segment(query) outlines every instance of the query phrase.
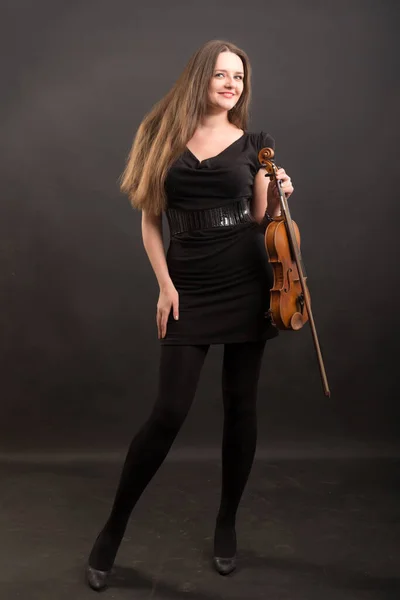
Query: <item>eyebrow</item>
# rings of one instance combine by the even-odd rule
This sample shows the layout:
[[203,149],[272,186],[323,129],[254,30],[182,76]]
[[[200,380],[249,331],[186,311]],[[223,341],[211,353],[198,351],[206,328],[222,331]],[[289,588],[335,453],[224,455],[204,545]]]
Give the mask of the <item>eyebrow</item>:
[[[227,71],[223,69],[215,69],[216,72],[222,72],[226,73]],[[244,75],[245,74],[241,71],[236,71],[235,74],[240,74]]]

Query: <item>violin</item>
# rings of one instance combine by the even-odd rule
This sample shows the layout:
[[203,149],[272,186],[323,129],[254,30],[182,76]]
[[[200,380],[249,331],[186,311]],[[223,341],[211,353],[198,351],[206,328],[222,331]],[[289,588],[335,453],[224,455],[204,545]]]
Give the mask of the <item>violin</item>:
[[324,394],[330,398],[330,392],[314,319],[311,307],[311,297],[306,283],[307,279],[300,250],[300,235],[298,226],[291,218],[288,202],[277,177],[278,168],[274,162],[274,150],[270,148],[263,148],[258,155],[258,160],[266,170],[266,176],[275,181],[279,192],[281,208],[281,215],[272,219],[265,230],[265,244],[269,261],[273,269],[274,281],[271,290],[270,313],[272,320],[278,329],[295,331],[301,329],[305,323],[309,321],[320,370]]

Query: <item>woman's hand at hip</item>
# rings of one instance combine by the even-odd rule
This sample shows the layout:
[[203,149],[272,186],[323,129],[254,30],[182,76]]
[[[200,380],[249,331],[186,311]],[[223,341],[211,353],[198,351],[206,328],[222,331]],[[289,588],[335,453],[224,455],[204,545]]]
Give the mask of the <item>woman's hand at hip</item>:
[[158,334],[158,339],[164,338],[166,334],[168,319],[172,308],[174,320],[178,320],[179,316],[179,295],[172,281],[170,284],[160,289],[159,300],[158,298],[156,318]]

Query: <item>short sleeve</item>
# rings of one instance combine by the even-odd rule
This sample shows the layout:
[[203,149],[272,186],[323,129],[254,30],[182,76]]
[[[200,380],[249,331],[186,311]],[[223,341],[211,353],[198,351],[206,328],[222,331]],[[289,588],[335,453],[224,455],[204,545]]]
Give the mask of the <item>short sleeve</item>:
[[250,162],[250,167],[253,178],[262,166],[259,161],[258,156],[260,150],[267,147],[271,148],[275,151],[275,141],[273,137],[268,133],[263,131],[251,134],[251,142],[250,146],[251,152],[249,156]]
[[268,133],[261,131],[258,137],[258,151],[259,151],[263,148],[267,147],[271,148],[275,151],[275,141],[273,137]]

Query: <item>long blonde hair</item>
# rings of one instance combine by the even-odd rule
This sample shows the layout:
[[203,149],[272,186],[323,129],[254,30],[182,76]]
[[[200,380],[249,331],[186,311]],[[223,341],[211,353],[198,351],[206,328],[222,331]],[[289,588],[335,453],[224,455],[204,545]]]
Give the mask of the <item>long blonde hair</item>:
[[229,122],[246,131],[251,93],[251,67],[246,53],[235,45],[225,41],[213,40],[206,43],[193,55],[179,78],[172,88],[151,110],[144,118],[137,131],[127,160],[125,169],[121,176],[121,191],[127,194],[133,207],[158,215],[166,208],[166,199],[164,189],[165,178],[169,168],[184,150],[206,112],[208,99],[208,89],[218,55],[222,52],[232,52],[240,57],[244,66],[244,84],[243,91],[236,105],[228,113]]

